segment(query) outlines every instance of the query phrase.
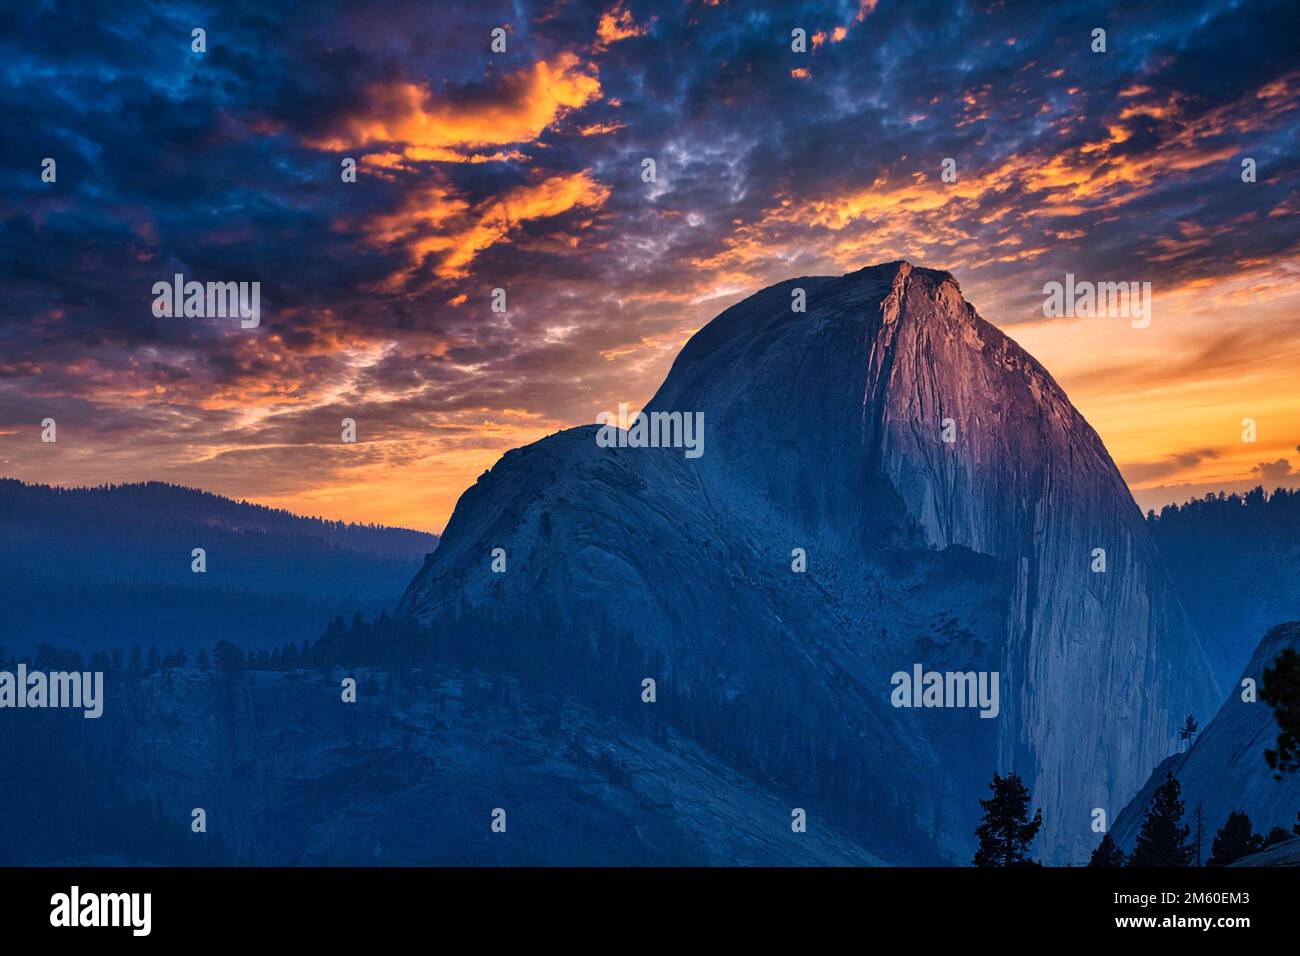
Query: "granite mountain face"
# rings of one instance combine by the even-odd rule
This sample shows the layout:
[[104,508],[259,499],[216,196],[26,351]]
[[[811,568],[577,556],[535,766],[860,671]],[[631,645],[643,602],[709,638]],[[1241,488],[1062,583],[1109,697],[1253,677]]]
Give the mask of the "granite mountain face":
[[[1046,863],[1084,863],[1093,843],[1092,808],[1116,815],[1161,760],[1177,748],[1177,727],[1187,712],[1210,713],[1218,695],[1198,640],[1177,600],[1143,518],[1099,438],[1040,363],[974,312],[949,274],[895,261],[838,277],[804,277],[769,287],[722,313],[687,342],[646,412],[704,413],[704,455],[692,460],[675,448],[601,448],[596,426],[573,428],[507,454],[462,496],[440,542],[404,595],[398,613],[434,626],[471,617],[496,621],[500,641],[528,641],[534,627],[595,647],[613,631],[633,646],[659,689],[657,706],[713,708],[705,746],[848,831],[887,862],[970,862],[979,799],[994,771],[1018,771],[1045,816],[1037,853]],[[891,705],[892,676],[918,665],[933,672],[998,672],[1001,700],[996,720],[962,708],[902,708]],[[494,548],[505,549],[506,572],[492,571]],[[790,307],[797,288],[806,294],[807,312]],[[806,554],[806,572],[792,570],[795,548]]]

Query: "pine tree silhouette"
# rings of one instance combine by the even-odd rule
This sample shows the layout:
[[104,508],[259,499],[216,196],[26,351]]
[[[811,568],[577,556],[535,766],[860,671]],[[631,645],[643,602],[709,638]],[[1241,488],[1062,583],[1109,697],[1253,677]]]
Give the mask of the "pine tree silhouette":
[[1281,826],[1274,826],[1262,840],[1262,847],[1267,848],[1291,839],[1291,834]]
[[228,641],[218,641],[215,646],[212,658],[217,669],[223,673],[232,674],[237,673],[243,669],[244,663],[244,656],[239,647]]
[[1211,866],[1226,865],[1261,848],[1262,842],[1261,837],[1253,833],[1251,821],[1244,812],[1234,811],[1229,816],[1226,822],[1217,832],[1212,844],[1212,854],[1207,863]]
[[1121,867],[1125,865],[1125,856],[1123,852],[1115,843],[1110,834],[1106,833],[1099,844],[1092,853],[1088,867]]
[[1276,749],[1266,749],[1265,756],[1268,766],[1275,771],[1274,777],[1280,781],[1283,773],[1300,770],[1300,658],[1293,649],[1288,648],[1277,657],[1271,667],[1265,668],[1258,696],[1273,708],[1279,730]]
[[1157,789],[1145,815],[1130,863],[1133,867],[1181,867],[1189,865],[1193,849],[1186,844],[1191,829],[1182,823],[1184,805],[1181,799],[1181,787],[1177,779],[1169,772],[1164,783]]
[[1004,778],[995,773],[990,788],[993,792],[992,799],[979,801],[984,811],[983,822],[976,828],[980,845],[973,859],[974,866],[982,867],[1016,867],[1041,865],[1028,858],[1028,849],[1042,824],[1041,811],[1035,811],[1032,822],[1029,817],[1030,793],[1015,772]]

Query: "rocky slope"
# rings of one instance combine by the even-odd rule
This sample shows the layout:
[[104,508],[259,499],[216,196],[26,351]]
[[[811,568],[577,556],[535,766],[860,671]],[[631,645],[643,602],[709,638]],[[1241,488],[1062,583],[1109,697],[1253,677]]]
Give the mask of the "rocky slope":
[[[879,841],[874,848],[896,863],[930,857],[968,863],[979,799],[993,771],[1017,770],[1028,779],[1045,818],[1040,851],[1049,862],[1082,862],[1091,846],[1090,809],[1127,803],[1154,764],[1176,748],[1176,728],[1184,714],[1211,709],[1216,693],[1199,644],[1178,603],[1138,510],[1100,440],[1037,361],[974,312],[949,274],[892,262],[839,277],[800,278],[766,289],[723,313],[688,341],[648,410],[705,413],[705,455],[688,460],[678,448],[599,448],[594,427],[572,429],[508,454],[463,495],[437,549],[409,587],[398,612],[434,625],[453,616],[525,619],[534,609],[554,609],[570,641],[595,641],[602,626],[625,628],[671,694],[719,694],[752,719],[733,748],[756,762],[784,736],[828,741],[825,756],[785,747],[772,761],[811,788],[853,776],[853,794],[826,797]],[[916,663],[938,670],[999,671],[1001,715],[986,721],[971,710],[891,708],[890,675]],[[490,552],[499,546],[509,554],[507,573],[492,573]],[[790,570],[794,548],[806,549],[807,573]],[[807,313],[790,310],[795,288],[807,291]],[[1096,548],[1106,550],[1105,573],[1090,570]],[[528,639],[503,626],[502,640]]]
[[[761,787],[675,734],[655,741],[625,723],[601,717],[578,705],[541,706],[511,683],[452,669],[416,670],[399,686],[389,673],[351,669],[325,676],[318,672],[249,672],[231,676],[190,667],[114,685],[111,706],[99,722],[47,720],[40,739],[28,723],[19,760],[8,749],[15,740],[0,740],[0,757],[24,770],[22,792],[0,786],[0,864],[133,865],[180,862],[256,865],[870,865],[880,863],[808,803],[806,832],[794,833],[789,796]],[[115,842],[109,825],[82,826],[87,805],[67,794],[94,794],[92,805],[111,822],[138,805],[157,808]],[[358,680],[357,702],[341,703],[340,680],[347,673]],[[207,833],[188,831],[195,806],[207,811]],[[495,808],[506,810],[506,832],[492,832]],[[92,757],[111,740],[119,741],[100,762]],[[59,833],[75,851],[47,842]]]
[[1237,684],[1229,690],[1226,701],[1187,751],[1173,755],[1158,765],[1145,785],[1113,823],[1112,836],[1126,852],[1132,848],[1151,797],[1170,771],[1180,782],[1188,819],[1200,803],[1206,832],[1203,853],[1207,857],[1214,834],[1233,811],[1246,812],[1256,833],[1267,834],[1275,825],[1289,831],[1300,813],[1300,774],[1287,774],[1277,781],[1265,763],[1264,750],[1275,746],[1278,732],[1272,709],[1263,701],[1248,702],[1242,699],[1242,681],[1251,677],[1259,686],[1263,671],[1286,648],[1300,650],[1300,621],[1273,627],[1261,641]]
[[1296,837],[1246,856],[1228,865],[1234,866],[1255,867],[1300,867],[1300,837]]

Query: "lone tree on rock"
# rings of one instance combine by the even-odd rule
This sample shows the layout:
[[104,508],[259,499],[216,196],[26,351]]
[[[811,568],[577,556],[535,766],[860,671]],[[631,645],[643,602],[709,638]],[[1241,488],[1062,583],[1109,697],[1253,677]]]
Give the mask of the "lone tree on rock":
[[1181,786],[1172,773],[1168,773],[1166,780],[1156,791],[1142,823],[1130,864],[1135,867],[1184,867],[1190,864],[1193,849],[1187,843],[1191,828],[1182,824],[1184,805],[1181,799]]
[[1027,858],[1029,847],[1042,825],[1041,811],[1035,811],[1033,819],[1029,818],[1030,793],[1015,772],[1004,778],[995,773],[990,788],[993,792],[991,799],[979,801],[985,815],[976,832],[981,844],[973,859],[974,865],[981,867],[1020,867],[1041,865]]

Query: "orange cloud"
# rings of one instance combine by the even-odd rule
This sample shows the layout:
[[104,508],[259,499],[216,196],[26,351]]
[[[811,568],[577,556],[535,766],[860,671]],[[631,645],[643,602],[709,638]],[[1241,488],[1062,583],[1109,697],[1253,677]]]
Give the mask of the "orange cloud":
[[568,111],[578,109],[603,95],[594,65],[583,65],[575,54],[566,52],[548,62],[542,61],[508,76],[490,96],[459,102],[440,99],[426,85],[400,81],[370,88],[365,110],[344,119],[334,134],[307,143],[315,148],[334,151],[380,144],[390,145],[409,160],[460,162],[519,157],[517,153],[481,153],[482,149],[532,141]]
[[580,128],[578,132],[580,136],[586,137],[609,134],[621,130],[625,128],[625,124],[616,122],[611,122],[607,123],[599,123],[593,124]]
[[[765,280],[770,264],[788,255],[792,241],[829,257],[846,268],[897,257],[943,263],[946,268],[974,269],[999,263],[1036,260],[1051,250],[1044,241],[1068,224],[1051,222],[1098,212],[1111,212],[1148,194],[1170,178],[1218,163],[1230,163],[1241,151],[1231,134],[1270,126],[1300,106],[1300,93],[1285,84],[1271,83],[1237,101],[1198,115],[1176,96],[1153,102],[1146,87],[1129,86],[1114,115],[1101,125],[1105,134],[1080,146],[1049,155],[1044,148],[1011,156],[984,168],[961,167],[956,183],[940,183],[937,169],[883,174],[869,184],[810,198],[781,197],[753,223],[740,223],[719,252],[693,261],[696,267],[718,271],[741,283]],[[1159,123],[1165,134],[1161,148],[1137,156],[1126,148],[1134,121]],[[1152,259],[1177,258],[1202,238],[1190,234],[1163,242]],[[987,87],[964,92],[966,111],[986,118]],[[997,223],[1000,231],[992,238],[978,228]]]
[[384,288],[391,292],[403,288],[430,255],[440,256],[434,272],[443,279],[464,277],[479,252],[506,240],[522,222],[553,217],[577,208],[597,209],[604,204],[611,190],[583,172],[553,176],[534,184],[520,186],[471,207],[464,199],[453,195],[446,186],[434,186],[414,193],[398,211],[369,220],[362,228],[375,245],[404,244],[411,258],[411,268],[389,277]]
[[648,32],[649,26],[636,24],[630,11],[619,3],[603,14],[598,21],[597,34],[597,47],[602,48],[618,41],[644,35]]

